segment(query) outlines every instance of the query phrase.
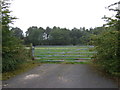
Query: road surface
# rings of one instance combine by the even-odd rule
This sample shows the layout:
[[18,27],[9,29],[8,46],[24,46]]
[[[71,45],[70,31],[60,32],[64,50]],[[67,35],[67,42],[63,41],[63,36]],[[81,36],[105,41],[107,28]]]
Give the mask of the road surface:
[[117,84],[116,84],[111,80],[107,78],[103,77],[97,73],[94,69],[92,69],[90,65],[84,64],[44,64],[42,65],[37,67],[29,71],[15,77],[6,81],[3,81],[3,87],[6,88],[117,88]]

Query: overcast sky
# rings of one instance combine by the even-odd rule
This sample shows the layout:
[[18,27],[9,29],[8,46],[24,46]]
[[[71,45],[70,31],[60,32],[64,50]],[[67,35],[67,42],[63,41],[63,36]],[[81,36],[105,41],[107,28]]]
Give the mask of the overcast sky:
[[58,26],[62,28],[66,27],[67,28],[71,29],[75,27],[77,28],[84,27],[88,28],[93,27],[101,26],[105,23],[103,19],[101,19],[104,15],[111,16],[112,16],[114,12],[111,12],[104,8],[106,7],[113,3],[114,3],[120,0],[13,0],[11,5],[12,15],[20,19],[15,20],[14,25],[14,27],[18,27],[22,29],[25,32],[28,28],[28,27],[32,26],[36,26],[45,28],[48,26],[52,28],[54,26]]

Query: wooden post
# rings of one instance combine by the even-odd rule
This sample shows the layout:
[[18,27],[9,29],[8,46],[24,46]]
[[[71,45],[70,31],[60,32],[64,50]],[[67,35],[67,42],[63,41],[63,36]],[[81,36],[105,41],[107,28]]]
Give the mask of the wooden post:
[[30,49],[32,60],[34,60],[34,47],[31,42],[30,47]]
[[32,60],[36,59],[34,57],[34,46],[32,46]]

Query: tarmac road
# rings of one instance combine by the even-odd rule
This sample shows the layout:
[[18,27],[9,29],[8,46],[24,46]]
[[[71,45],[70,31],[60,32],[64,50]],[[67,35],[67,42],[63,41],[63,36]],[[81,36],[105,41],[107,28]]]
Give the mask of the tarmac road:
[[3,88],[117,88],[117,84],[115,83],[111,80],[107,78],[103,77],[96,72],[96,71],[92,69],[90,65],[84,64],[44,64],[42,65],[37,67],[29,71],[15,77],[6,81],[3,81]]

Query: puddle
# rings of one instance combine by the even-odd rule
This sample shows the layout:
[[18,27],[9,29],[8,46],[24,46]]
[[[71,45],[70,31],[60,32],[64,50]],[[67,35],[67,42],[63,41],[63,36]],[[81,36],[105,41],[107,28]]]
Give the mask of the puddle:
[[26,78],[23,79],[30,79],[35,78],[40,76],[37,74],[31,74],[24,77]]
[[0,88],[2,86],[5,87],[9,85],[6,83],[1,85],[0,84]]
[[58,79],[64,82],[68,82],[71,81],[65,78],[62,77],[64,76],[59,76]]

